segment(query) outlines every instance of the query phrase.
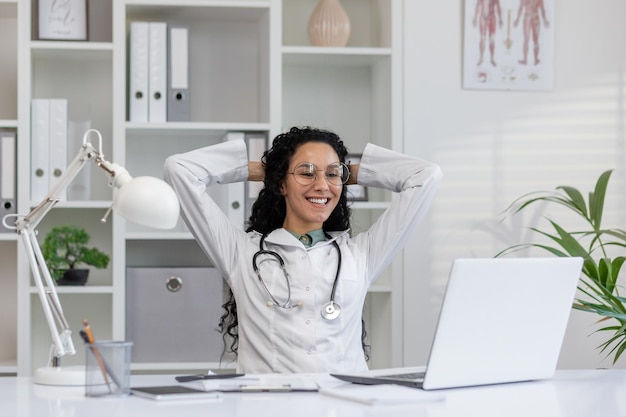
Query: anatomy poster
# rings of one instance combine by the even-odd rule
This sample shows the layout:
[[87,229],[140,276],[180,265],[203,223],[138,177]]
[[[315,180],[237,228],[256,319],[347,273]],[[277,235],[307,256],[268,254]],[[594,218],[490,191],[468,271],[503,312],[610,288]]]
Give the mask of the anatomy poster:
[[553,89],[554,0],[465,0],[464,39],[464,59],[463,80],[464,88],[471,89],[516,90],[532,90],[543,91]]

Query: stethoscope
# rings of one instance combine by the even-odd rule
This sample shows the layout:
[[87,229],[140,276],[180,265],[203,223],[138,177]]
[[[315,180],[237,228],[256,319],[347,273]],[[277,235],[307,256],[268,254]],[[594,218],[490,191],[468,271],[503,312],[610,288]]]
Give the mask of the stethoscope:
[[[270,299],[267,303],[268,307],[274,306],[286,309],[290,309],[303,306],[302,300],[292,305],[291,298],[291,288],[288,274],[286,270],[284,260],[277,252],[263,249],[263,246],[266,235],[263,235],[260,240],[260,249],[254,255],[252,261],[253,268],[262,286]],[[283,272],[287,287],[287,300],[283,303],[279,302],[272,294],[269,290],[261,276],[260,271],[257,265],[257,257],[261,255],[267,255],[271,256],[277,260]],[[341,251],[337,242],[334,239],[332,242],[336,249],[338,254],[338,262],[337,269],[330,296],[329,302],[323,305],[320,313],[323,318],[329,320],[333,320],[340,316],[341,308],[339,304],[335,303],[335,294],[341,267]],[[331,237],[327,235],[327,238]]]

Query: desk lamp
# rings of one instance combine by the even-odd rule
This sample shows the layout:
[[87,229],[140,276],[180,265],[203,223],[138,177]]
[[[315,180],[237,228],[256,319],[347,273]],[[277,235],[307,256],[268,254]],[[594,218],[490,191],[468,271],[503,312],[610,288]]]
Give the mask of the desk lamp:
[[[50,363],[47,367],[37,369],[34,376],[34,383],[50,385],[84,385],[84,367],[60,367],[60,359],[66,355],[72,355],[76,353],[68,323],[64,316],[57,292],[36,237],[37,233],[36,228],[48,212],[60,201],[59,195],[70,183],[88,160],[92,160],[101,168],[109,174],[109,187],[117,189],[112,204],[100,221],[105,222],[111,210],[128,220],[147,226],[160,229],[171,229],[176,225],[179,215],[179,206],[177,198],[172,188],[162,180],[154,177],[142,177],[132,178],[126,169],[118,165],[106,161],[102,152],[102,137],[99,131],[91,129],[84,134],[82,146],[78,154],[41,202],[25,216],[17,215],[14,228],[24,245],[44,314],[49,327],[53,343],[51,348]],[[90,133],[95,133],[98,138],[98,149],[94,148],[88,140]]]

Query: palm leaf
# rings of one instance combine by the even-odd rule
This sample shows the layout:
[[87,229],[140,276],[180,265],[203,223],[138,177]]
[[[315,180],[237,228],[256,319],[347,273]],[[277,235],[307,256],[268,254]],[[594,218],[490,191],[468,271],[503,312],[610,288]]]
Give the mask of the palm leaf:
[[593,193],[589,195],[589,207],[591,220],[595,231],[600,230],[607,187],[612,171],[608,170],[601,174],[596,183],[595,189]]
[[588,217],[586,203],[582,194],[579,190],[573,187],[567,186],[560,186],[556,188],[561,190],[566,193],[570,200],[563,200],[568,202],[566,203],[562,204],[568,206],[571,208],[582,216],[586,218]]

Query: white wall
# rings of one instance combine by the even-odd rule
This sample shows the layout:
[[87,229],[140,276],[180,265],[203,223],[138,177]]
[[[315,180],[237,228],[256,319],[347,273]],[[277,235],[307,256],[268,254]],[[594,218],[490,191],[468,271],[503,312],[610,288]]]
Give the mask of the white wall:
[[[499,214],[516,198],[529,191],[554,189],[557,185],[572,185],[589,192],[599,174],[610,167],[616,170],[611,179],[605,226],[626,228],[625,198],[624,79],[626,75],[626,24],[626,3],[622,0],[556,0],[554,27],[554,89],[548,92],[512,92],[466,90],[462,89],[463,1],[425,1],[405,0],[405,127],[405,151],[438,162],[443,168],[444,180],[429,217],[407,247],[404,263],[405,277],[405,336],[404,358],[407,365],[425,364],[451,260],[458,257],[491,257],[511,243],[520,242],[528,224],[495,223]],[[612,363],[594,348],[608,336],[589,335],[596,329],[594,315],[573,311],[559,364],[560,368],[610,367]],[[495,225],[498,232],[509,231],[500,237],[489,231]],[[626,367],[626,357],[615,366]]]

